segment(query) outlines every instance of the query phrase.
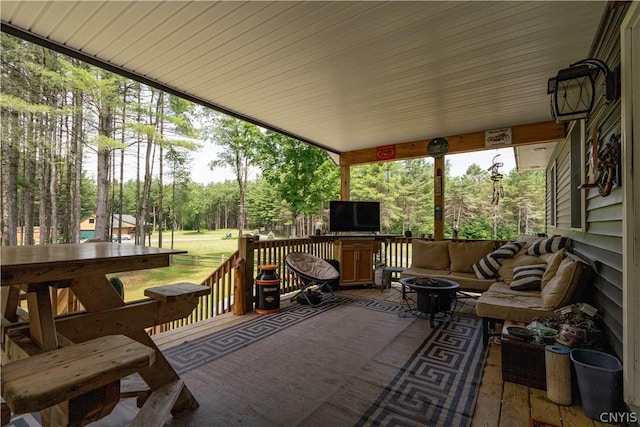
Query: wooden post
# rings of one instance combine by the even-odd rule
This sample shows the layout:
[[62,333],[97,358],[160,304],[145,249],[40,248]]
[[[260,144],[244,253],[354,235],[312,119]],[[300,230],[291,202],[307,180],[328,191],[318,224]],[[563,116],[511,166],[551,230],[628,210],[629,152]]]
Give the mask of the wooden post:
[[253,305],[254,299],[253,295],[254,267],[254,258],[255,238],[251,235],[244,235],[239,238],[238,245],[239,256],[245,260],[243,279],[244,309],[244,313],[251,312],[253,311]]
[[234,290],[234,294],[233,315],[242,315],[246,314],[245,307],[244,279],[244,277],[246,263],[245,258],[239,257],[235,263],[234,268],[235,273]]
[[444,156],[434,158],[434,240],[438,241],[444,239],[444,218],[445,214],[444,205],[445,182],[444,178],[445,164]]
[[340,166],[341,174],[341,186],[340,190],[341,194],[341,200],[350,200],[350,166]]

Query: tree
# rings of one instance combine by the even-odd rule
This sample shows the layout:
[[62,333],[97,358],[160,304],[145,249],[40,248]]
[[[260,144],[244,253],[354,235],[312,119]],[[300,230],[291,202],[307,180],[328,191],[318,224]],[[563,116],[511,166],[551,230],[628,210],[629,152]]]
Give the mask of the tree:
[[421,234],[433,233],[433,164],[426,159],[414,159],[416,160],[398,161],[362,165],[352,168],[351,177],[351,200],[373,200],[381,202],[381,227],[383,232],[393,234],[400,234],[409,229],[417,236]]
[[209,112],[205,114],[212,120],[212,124],[203,129],[205,138],[213,142],[222,149],[217,160],[210,162],[209,167],[213,170],[217,167],[231,167],[234,171],[240,195],[239,202],[238,230],[241,235],[245,228],[245,211],[246,191],[248,179],[249,169],[254,163],[256,159],[257,148],[263,137],[258,127],[250,123],[225,115],[213,115]]
[[258,228],[264,228],[268,231],[275,231],[276,223],[282,223],[291,215],[284,202],[280,198],[275,188],[266,180],[264,176],[260,176],[257,180],[255,184],[249,187],[247,194],[247,218],[250,223]]
[[169,171],[171,179],[171,200],[169,214],[170,214],[171,234],[171,249],[173,249],[174,237],[174,232],[178,226],[178,217],[177,212],[178,206],[177,202],[178,198],[176,191],[184,191],[186,185],[184,185],[190,181],[190,171],[188,165],[190,158],[188,152],[177,147],[170,146],[166,155],[166,159],[169,164]]
[[336,192],[339,182],[339,169],[333,164],[324,150],[272,131],[267,131],[263,143],[260,147],[259,163],[262,169],[264,178],[273,188],[278,198],[286,202],[291,213],[292,235],[297,236],[313,232],[314,223],[310,222],[299,226],[298,219],[301,215],[310,216],[319,214],[322,202]]

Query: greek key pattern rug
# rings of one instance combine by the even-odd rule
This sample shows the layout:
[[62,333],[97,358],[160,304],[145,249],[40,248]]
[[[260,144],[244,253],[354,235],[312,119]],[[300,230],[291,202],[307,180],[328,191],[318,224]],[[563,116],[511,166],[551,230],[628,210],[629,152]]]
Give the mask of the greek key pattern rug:
[[325,303],[318,307],[311,307],[307,305],[294,304],[277,313],[259,317],[201,338],[186,342],[163,352],[174,368],[180,374],[190,371],[259,341],[269,337],[287,328],[332,309],[340,305],[345,304],[381,312],[401,314],[403,307],[397,304],[352,296],[336,295],[336,299]]
[[386,426],[391,425],[414,426],[466,426],[470,425],[477,397],[477,392],[486,358],[487,352],[482,343],[480,319],[461,316],[454,321],[437,326],[414,353],[376,400],[360,419],[356,426]]

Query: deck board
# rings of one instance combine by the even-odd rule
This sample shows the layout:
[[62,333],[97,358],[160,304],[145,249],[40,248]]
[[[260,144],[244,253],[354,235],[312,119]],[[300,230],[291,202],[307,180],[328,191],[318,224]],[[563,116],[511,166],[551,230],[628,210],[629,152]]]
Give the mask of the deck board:
[[530,394],[529,398],[531,409],[531,417],[534,419],[558,426],[562,425],[562,421],[560,413],[559,406],[548,399],[545,391],[533,388],[529,388]]
[[[529,427],[530,417],[561,427],[574,426],[605,426],[587,418],[578,403],[569,406],[559,406],[547,399],[546,392],[521,385],[502,381],[501,368],[501,353],[499,345],[492,344],[486,362],[471,426],[476,427]],[[170,348],[174,346],[253,318],[260,315],[250,313],[243,316],[237,316],[226,314],[189,326],[155,335],[153,339],[161,350]],[[322,408],[323,413],[332,415],[336,420],[353,418],[353,410],[360,411],[365,407],[360,400],[370,402],[371,396],[362,397],[363,390],[353,390],[351,402],[327,402]],[[349,288],[341,293],[393,302],[401,302],[401,294],[398,287],[382,291],[378,288]],[[212,373],[207,371],[210,367],[204,366],[188,372],[185,377],[191,381],[197,390],[196,384],[201,384],[204,393],[211,386],[210,381]],[[131,419],[137,410],[129,398],[129,404],[119,405],[119,410],[129,412],[123,419]],[[466,303],[462,311],[473,311],[473,306]],[[282,309],[289,304],[288,298],[283,298],[281,304]],[[200,410],[215,410],[215,408],[201,408]]]

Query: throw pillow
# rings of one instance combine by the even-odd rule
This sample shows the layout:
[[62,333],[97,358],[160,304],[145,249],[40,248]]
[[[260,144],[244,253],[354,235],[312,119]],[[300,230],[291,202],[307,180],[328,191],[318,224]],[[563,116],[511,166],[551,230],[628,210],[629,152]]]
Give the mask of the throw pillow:
[[527,249],[531,246],[536,242],[537,242],[543,239],[539,236],[527,235],[522,234],[518,236],[517,241],[518,242],[520,243],[524,243],[524,248]]
[[555,275],[541,292],[542,304],[544,309],[549,310],[553,310],[562,307],[570,302],[571,297],[577,286],[579,279],[579,262],[567,257],[561,262]]
[[564,250],[553,253],[547,260],[545,272],[542,278],[541,285],[542,290],[551,280],[555,276],[560,265],[564,257]]
[[488,254],[479,261],[471,266],[479,279],[488,279],[496,277],[498,271],[500,267],[500,262],[491,255],[493,254]]
[[514,268],[514,275],[513,280],[509,285],[511,289],[520,291],[531,290],[538,290],[540,289],[542,277],[545,271],[545,265],[541,264],[537,265],[521,266]]
[[494,245],[494,241],[488,241],[484,242],[461,242],[459,243],[449,242],[449,256],[451,263],[450,271],[455,272],[470,273],[474,273],[472,266],[492,251]]
[[507,284],[509,284],[512,282],[514,273],[514,268],[520,266],[526,266],[542,264],[543,266],[547,264],[543,260],[538,257],[529,255],[523,250],[513,257],[501,260],[502,265],[501,266],[498,273],[499,278]]
[[502,246],[491,253],[491,256],[496,259],[501,259],[510,258],[517,254],[521,250],[525,243],[523,242],[508,242]]
[[412,266],[420,268],[435,270],[449,270],[450,261],[448,248],[449,242],[447,241],[432,242],[416,239],[414,239],[412,246]]
[[568,246],[570,242],[570,239],[566,237],[555,237],[546,239],[536,242],[529,248],[527,253],[530,255],[539,255],[547,253],[552,253],[564,248]]

